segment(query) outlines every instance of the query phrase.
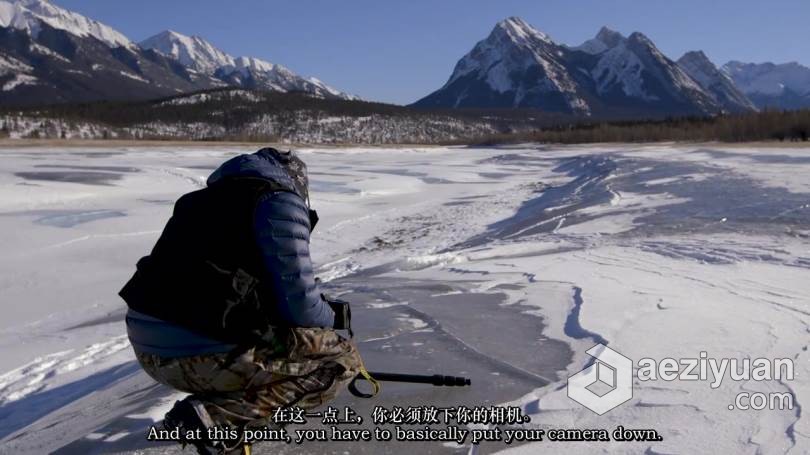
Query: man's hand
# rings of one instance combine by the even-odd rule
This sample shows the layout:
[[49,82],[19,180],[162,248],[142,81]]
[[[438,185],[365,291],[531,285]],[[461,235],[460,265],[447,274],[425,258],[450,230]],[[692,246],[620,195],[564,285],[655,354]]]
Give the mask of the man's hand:
[[343,330],[341,329],[351,330],[351,311],[349,302],[332,297],[326,294],[321,294],[322,297],[332,309],[335,315],[333,328],[337,330]]

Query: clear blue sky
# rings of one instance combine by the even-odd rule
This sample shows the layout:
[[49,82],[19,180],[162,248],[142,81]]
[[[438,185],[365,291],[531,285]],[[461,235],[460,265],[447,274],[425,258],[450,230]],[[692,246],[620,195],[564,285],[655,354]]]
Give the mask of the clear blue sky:
[[230,54],[253,56],[284,65],[301,74],[316,77],[335,87],[367,99],[404,104],[412,102],[445,84],[457,60],[488,34],[497,20],[517,15],[561,43],[576,45],[594,36],[603,24],[626,34],[639,30],[649,36],[667,56],[676,60],[684,51],[702,49],[718,65],[732,59],[744,61],[798,62],[810,66],[810,0],[524,0],[407,0],[295,0],[52,0],[56,3],[115,27],[136,42],[166,29],[203,37]]

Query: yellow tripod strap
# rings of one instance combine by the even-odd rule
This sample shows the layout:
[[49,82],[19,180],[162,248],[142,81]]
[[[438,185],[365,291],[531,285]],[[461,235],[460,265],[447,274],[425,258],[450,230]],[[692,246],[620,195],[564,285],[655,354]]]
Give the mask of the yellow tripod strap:
[[362,375],[364,379],[372,385],[373,391],[371,395],[375,396],[379,393],[381,388],[381,384],[375,379],[371,376],[361,361],[361,364],[359,370],[360,375]]

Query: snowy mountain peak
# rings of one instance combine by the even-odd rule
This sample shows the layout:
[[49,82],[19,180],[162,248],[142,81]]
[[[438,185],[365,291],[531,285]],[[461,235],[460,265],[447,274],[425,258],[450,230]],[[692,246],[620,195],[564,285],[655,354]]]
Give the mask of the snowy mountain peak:
[[696,51],[689,51],[684,54],[677,62],[694,62],[695,64],[704,65],[709,64],[714,65],[701,49]]
[[[0,27],[17,29],[18,33],[6,34],[0,60],[0,75],[3,79],[0,99],[22,104],[105,99],[141,99],[225,86],[284,92],[299,92],[322,98],[356,99],[313,78],[305,78],[282,66],[251,57],[233,57],[199,36],[188,36],[172,30],[166,30],[145,40],[138,46],[121,33],[101,23],[43,0],[0,0]],[[39,41],[40,35],[52,29],[63,30],[66,36]],[[63,38],[72,41],[70,58],[58,52]],[[15,74],[10,81],[6,76],[10,67]],[[122,46],[129,52],[118,52]],[[27,41],[24,46],[17,41]]]
[[525,42],[531,40],[539,40],[550,43],[553,43],[550,37],[544,33],[536,29],[519,17],[510,17],[498,22],[494,28],[493,33],[504,32],[514,41],[518,43]]
[[603,43],[609,47],[614,47],[626,39],[621,33],[611,29],[604,25],[597,34],[595,38]]
[[734,84],[730,77],[718,69],[702,51],[691,51],[684,54],[677,62],[678,66],[682,69],[706,91],[726,112],[742,112],[756,110],[754,104]]
[[243,86],[247,88],[271,90],[283,92],[294,91],[308,92],[316,96],[347,99],[354,99],[352,95],[345,94],[313,78],[305,79],[282,65],[274,64],[257,58],[244,56],[234,58],[199,36],[189,36],[170,30],[166,30],[141,42],[140,46],[145,49],[152,49],[177,60],[183,65],[196,71],[214,77],[232,85]]
[[238,68],[261,72],[267,72],[288,73],[289,75],[293,75],[292,71],[281,65],[274,64],[257,58],[241,56],[235,59],[233,64]]
[[550,37],[517,17],[510,17],[497,23],[487,38],[477,43],[471,51],[458,61],[452,75],[444,87],[416,103],[421,106],[484,107],[528,107],[590,115],[590,106],[580,95],[577,85],[566,65],[565,58],[568,50],[552,41]]
[[623,44],[614,49],[626,49],[625,54],[632,59],[636,59],[640,62],[642,71],[648,73],[646,77],[641,71],[633,77],[639,81],[650,77],[656,80],[668,93],[673,98],[697,107],[705,113],[716,112],[719,107],[710,94],[691,77],[675,62],[671,60],[660,51],[649,37],[640,32],[633,32]]
[[795,62],[782,64],[766,63],[745,63],[737,61],[731,61],[722,66],[723,73],[729,76],[737,87],[743,92],[760,108],[801,109],[810,107],[810,68],[806,67]]
[[146,49],[152,49],[177,60],[184,65],[197,71],[208,74],[223,66],[234,64],[234,58],[217,48],[207,41],[197,36],[189,36],[170,30],[166,30],[139,43],[140,47]]
[[[653,115],[679,113],[692,114],[710,114],[720,111],[718,103],[674,62],[661,53],[649,38],[637,32],[627,37],[604,26],[594,38],[575,48],[560,45],[519,18],[511,17],[499,22],[488,37],[480,42],[458,62],[449,80],[443,87],[416,102],[415,106],[432,107],[467,107],[484,108],[522,107],[581,115],[593,115],[598,108],[602,114],[615,115],[625,109],[631,112],[649,112]],[[582,51],[592,55],[582,56]]]
[[737,61],[730,61],[723,66],[723,71],[729,75],[744,93],[757,93],[767,95],[780,95],[788,90],[800,95],[810,94],[810,68],[804,66],[795,62],[776,64],[768,62],[759,64],[753,63],[744,63]]
[[705,87],[719,77],[728,77],[720,72],[703,51],[689,51],[677,60],[678,65],[683,69],[696,81]]
[[604,25],[599,31],[595,37],[585,42],[581,45],[573,48],[573,49],[589,53],[594,55],[602,53],[609,49],[613,48],[626,41],[627,38],[620,33],[611,29]]
[[34,37],[38,36],[43,23],[54,28],[64,30],[72,34],[83,37],[93,37],[112,47],[134,47],[133,43],[124,35],[111,27],[71,11],[56,6],[46,0],[0,0],[0,26],[13,28],[25,31]]
[[358,99],[357,97],[339,91],[331,87],[314,77],[304,78],[282,65],[272,63],[256,58],[243,56],[234,59],[233,64],[221,67],[216,74],[226,80],[238,82],[251,88],[260,88],[283,92],[306,92],[316,96],[325,98]]
[[627,42],[642,46],[649,49],[653,49],[657,51],[657,48],[651,39],[642,33],[640,32],[634,32],[627,37]]
[[[416,106],[453,107],[522,107],[581,115],[593,115],[596,108],[612,116],[622,109],[638,112],[647,111],[656,115],[676,113],[697,114],[710,114],[720,110],[718,104],[674,62],[661,53],[649,38],[638,31],[627,37],[604,26],[593,39],[576,48],[560,45],[519,18],[511,17],[497,23],[491,34],[479,43],[458,62],[448,82],[438,90],[416,102]],[[592,55],[582,56],[582,51]]]

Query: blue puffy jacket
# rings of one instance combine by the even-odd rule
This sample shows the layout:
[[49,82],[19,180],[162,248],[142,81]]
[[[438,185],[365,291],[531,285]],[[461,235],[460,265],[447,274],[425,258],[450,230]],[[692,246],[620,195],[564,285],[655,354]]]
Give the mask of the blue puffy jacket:
[[[263,259],[265,275],[259,278],[269,281],[274,292],[273,298],[279,315],[292,327],[333,327],[335,315],[331,308],[322,298],[316,283],[309,251],[310,225],[308,209],[303,197],[296,193],[284,191],[266,193],[258,201],[254,218],[254,232]],[[130,310],[127,315],[127,327],[131,342],[136,350],[168,357],[188,356],[227,351],[231,346],[208,339],[176,325]],[[224,163],[208,179],[209,186],[222,178],[239,177],[259,177],[275,181],[289,188],[294,188],[293,182],[281,164],[287,155],[272,149],[264,149],[254,154],[237,156]]]

